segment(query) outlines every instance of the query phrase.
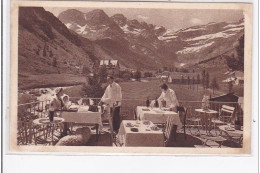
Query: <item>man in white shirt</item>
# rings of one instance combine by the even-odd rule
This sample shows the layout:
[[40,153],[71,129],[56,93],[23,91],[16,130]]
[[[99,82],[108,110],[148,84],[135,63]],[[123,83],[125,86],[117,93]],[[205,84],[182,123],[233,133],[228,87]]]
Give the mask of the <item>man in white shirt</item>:
[[113,107],[113,111],[110,112],[113,112],[113,130],[117,133],[120,126],[120,109],[122,97],[121,88],[119,85],[120,84],[115,83],[114,80],[113,76],[108,76],[107,79],[108,85],[102,98],[101,97],[101,102],[103,102],[109,105],[112,110]]
[[171,111],[175,111],[176,113],[177,109],[177,106],[179,106],[179,102],[178,101],[175,93],[174,90],[170,89],[165,83],[160,86],[160,87],[162,91],[161,95],[158,99],[159,105],[162,106],[162,101],[165,101],[166,103],[166,108],[170,108]]

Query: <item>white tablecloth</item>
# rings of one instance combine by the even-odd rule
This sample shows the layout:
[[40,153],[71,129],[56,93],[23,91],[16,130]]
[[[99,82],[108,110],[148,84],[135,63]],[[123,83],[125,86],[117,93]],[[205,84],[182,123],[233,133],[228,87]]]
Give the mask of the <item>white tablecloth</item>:
[[92,112],[88,111],[84,112],[70,112],[62,111],[60,115],[60,117],[64,118],[64,122],[82,123],[91,124],[99,124],[99,129],[100,131],[102,127],[102,123],[101,112]]
[[[163,147],[164,145],[164,138],[162,130],[156,131],[151,130],[150,128],[151,127],[155,124],[152,123],[148,126],[143,124],[142,120],[141,122],[140,120],[140,124],[137,124],[135,120],[123,120],[120,126],[118,137],[121,144],[122,142],[123,146],[126,146],[153,147]],[[135,132],[131,131],[131,128],[133,127],[127,127],[126,124],[129,123],[130,123],[134,125],[138,125],[140,127],[136,127],[134,128],[138,128],[139,132]],[[148,131],[145,129],[150,129],[149,131]]]
[[179,117],[178,113],[171,111],[165,111],[161,110],[158,108],[153,108],[153,109],[142,106],[137,106],[137,118],[140,120],[148,120],[154,123],[160,123],[162,124],[166,122],[168,116],[173,116],[173,124],[177,125],[177,126],[178,131],[181,127],[182,129],[182,124]]

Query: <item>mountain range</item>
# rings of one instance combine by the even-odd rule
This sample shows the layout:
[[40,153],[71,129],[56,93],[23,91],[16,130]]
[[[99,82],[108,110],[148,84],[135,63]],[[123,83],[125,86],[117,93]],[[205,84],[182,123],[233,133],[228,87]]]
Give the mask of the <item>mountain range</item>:
[[73,9],[71,9],[61,12],[57,17],[43,8],[37,7],[20,7],[19,12],[19,74],[30,73],[34,74],[51,73],[71,73],[76,74],[91,71],[94,63],[102,59],[115,59],[119,60],[121,68],[153,70],[167,66],[169,67],[174,66],[180,67],[198,63],[216,56],[222,53],[232,51],[238,40],[244,33],[244,21],[241,20],[235,23],[228,23],[224,22],[218,23],[213,23],[182,29],[175,32],[162,26],[158,26],[144,22],[128,19],[122,14],[116,14],[110,17],[102,10],[98,9],[86,13]]

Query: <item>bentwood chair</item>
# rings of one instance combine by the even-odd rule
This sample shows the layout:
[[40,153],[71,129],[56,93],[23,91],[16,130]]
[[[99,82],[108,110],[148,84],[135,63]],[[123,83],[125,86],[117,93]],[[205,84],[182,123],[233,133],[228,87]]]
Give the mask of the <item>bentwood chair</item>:
[[212,119],[212,121],[216,135],[217,133],[218,127],[219,125],[223,125],[229,123],[231,123],[232,118],[234,117],[235,111],[235,107],[228,106],[226,105],[222,105],[222,106],[219,112],[219,116],[215,118]]
[[200,137],[202,141],[202,145],[194,145],[195,148],[210,148],[214,145],[210,146],[207,143],[210,141],[216,143],[218,148],[221,148],[223,143],[224,142],[228,139],[223,138],[225,137],[219,136],[213,136],[201,135]]
[[[201,119],[198,115],[194,113],[192,109],[188,109],[190,110],[187,110],[186,121],[186,127],[188,128],[191,135],[200,135],[200,129],[199,129],[201,125]],[[192,128],[196,128],[197,133],[195,134],[193,130],[192,129]]]
[[178,112],[183,125],[184,137],[185,141],[187,137],[186,136],[186,119],[188,108],[182,106],[178,106],[177,108],[177,112]]

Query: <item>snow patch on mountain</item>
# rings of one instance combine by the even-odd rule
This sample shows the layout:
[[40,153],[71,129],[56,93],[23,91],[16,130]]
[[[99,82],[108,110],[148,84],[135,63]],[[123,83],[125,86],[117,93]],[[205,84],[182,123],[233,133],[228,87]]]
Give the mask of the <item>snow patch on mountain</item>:
[[82,34],[83,34],[83,32],[87,29],[85,28],[89,26],[87,24],[83,26],[77,25],[78,29],[76,31],[77,33]]
[[70,26],[73,24],[69,23],[67,23],[65,24],[68,29],[70,29]]
[[245,28],[242,27],[238,27],[240,28],[231,28],[223,32],[233,32],[234,31],[239,32]]
[[127,33],[137,34],[136,35],[141,33],[143,30],[144,29],[139,29],[135,28],[131,31],[130,29],[129,31],[129,27],[126,23],[126,25],[122,26],[119,27],[124,31],[124,33],[128,34]]
[[241,23],[237,24],[229,24],[223,27],[224,28],[229,28],[240,27],[244,27],[244,23]]
[[177,52],[177,54],[185,54],[198,52],[205,48],[206,48],[212,45],[213,43],[214,45],[214,41],[212,42],[198,46],[189,47],[185,47],[184,49]]
[[219,32],[217,33],[211,34],[199,36],[200,37],[189,38],[191,39],[187,39],[184,41],[193,41],[204,40],[208,39],[207,40],[219,38],[228,38],[236,34],[231,33],[233,34],[228,34],[224,32]]
[[158,39],[161,40],[165,41],[176,38],[179,36],[171,35],[173,36],[159,36]]
[[175,35],[176,33],[174,31],[167,29],[165,33],[162,35],[158,37],[158,39],[164,41],[168,42],[172,40],[170,39],[174,39],[178,37],[179,36]]
[[155,26],[154,30],[157,30],[162,28],[162,26]]
[[189,28],[180,32],[189,32],[193,31],[206,30],[205,28]]

